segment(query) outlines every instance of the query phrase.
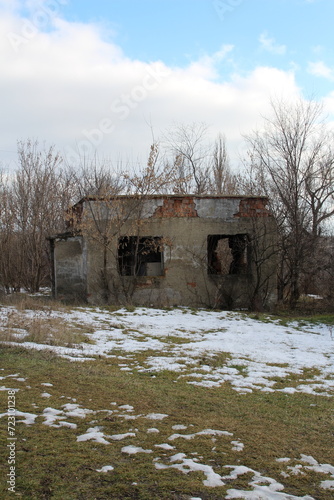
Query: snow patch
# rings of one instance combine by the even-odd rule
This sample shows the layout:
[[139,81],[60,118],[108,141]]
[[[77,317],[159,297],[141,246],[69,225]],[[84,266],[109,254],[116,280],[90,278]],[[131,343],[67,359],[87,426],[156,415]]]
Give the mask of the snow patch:
[[79,436],[77,436],[77,442],[82,442],[90,440],[103,444],[110,444],[105,438],[105,436],[100,427],[96,426],[96,427],[89,428],[86,433]]
[[143,453],[152,453],[152,450],[146,450],[140,447],[130,445],[122,448],[121,451],[124,453],[132,454]]
[[215,473],[212,467],[204,464],[199,463],[193,459],[186,458],[186,455],[183,453],[178,453],[169,458],[170,462],[182,462],[177,464],[174,463],[170,465],[163,464],[157,461],[156,460],[155,465],[156,469],[165,469],[172,468],[177,469],[187,475],[190,471],[203,472],[206,478],[203,482],[204,485],[210,487],[224,486],[225,484],[219,474]]
[[155,420],[161,420],[169,416],[167,415],[169,414],[155,413],[151,413],[147,415],[146,414],[145,418]]
[[101,472],[104,473],[114,470],[114,467],[110,465],[106,465],[108,466],[104,466],[100,469],[96,469],[97,472]]

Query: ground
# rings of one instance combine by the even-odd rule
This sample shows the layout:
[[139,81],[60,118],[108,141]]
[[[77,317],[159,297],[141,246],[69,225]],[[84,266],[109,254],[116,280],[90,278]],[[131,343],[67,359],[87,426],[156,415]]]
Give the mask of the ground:
[[[26,303],[25,307],[3,306],[0,311],[2,346],[0,385],[3,411],[0,416],[3,439],[14,447],[3,450],[2,478],[9,474],[9,459],[13,458],[15,468],[10,479],[15,480],[15,493],[3,482],[4,499],[14,494],[26,498],[90,498],[187,499],[290,499],[319,500],[332,498],[334,487],[334,473],[332,408],[334,380],[332,323],[327,319],[289,321],[266,315],[256,316],[239,312],[210,311],[181,308],[166,310],[139,308],[124,309],[50,306],[37,307]],[[10,406],[15,399],[15,435],[10,435],[12,410]]]

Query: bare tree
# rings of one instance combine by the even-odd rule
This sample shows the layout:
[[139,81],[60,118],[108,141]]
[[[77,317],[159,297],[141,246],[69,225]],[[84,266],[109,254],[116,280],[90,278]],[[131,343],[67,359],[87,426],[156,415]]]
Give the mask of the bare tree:
[[206,142],[207,125],[201,123],[195,123],[188,125],[181,124],[174,127],[167,135],[166,140],[168,147],[174,158],[174,164],[178,171],[178,176],[179,182],[177,187],[179,192],[184,193],[204,194],[208,192],[210,183],[209,178],[210,163],[211,159],[209,146]]
[[49,246],[46,240],[47,236],[64,228],[63,215],[64,211],[72,201],[73,185],[71,178],[63,174],[61,169],[62,159],[52,146],[41,151],[37,141],[26,140],[18,142],[18,155],[19,167],[15,174],[11,187],[11,214],[15,236],[19,243],[17,261],[17,265],[20,270],[20,285],[33,292],[38,291],[41,284],[48,282],[50,272],[49,257]]
[[277,234],[276,225],[272,218],[271,214],[268,212],[267,216],[260,217],[256,216],[252,216],[252,232],[249,240],[249,244],[253,262],[252,269],[252,281],[249,288],[250,309],[257,311],[261,311],[269,306],[269,310],[277,302],[276,289],[278,252],[277,241]]
[[212,179],[211,183],[212,185],[210,190],[212,194],[223,195],[237,194],[237,185],[236,176],[231,172],[225,137],[221,134],[219,134],[214,144],[213,151],[213,156],[211,169],[212,171],[211,175]]
[[280,298],[288,294],[290,306],[295,307],[300,294],[300,280],[306,264],[314,253],[325,223],[334,213],[333,207],[334,191],[332,136],[322,119],[322,107],[314,101],[304,101],[300,100],[292,104],[282,101],[272,102],[273,118],[266,118],[263,130],[254,133],[246,137],[250,147],[251,170],[253,178],[249,185],[252,191],[256,185],[259,193],[266,194],[271,201],[271,207],[276,219],[280,234],[281,255],[280,270]]
[[[175,180],[173,169],[165,168],[163,163],[159,161],[159,149],[157,144],[153,144],[150,149],[147,162],[143,169],[138,168],[131,172],[127,171],[115,177],[109,172],[107,176],[103,176],[108,182],[94,194],[85,196],[68,214],[68,219],[71,229],[85,238],[89,245],[93,245],[98,249],[99,257],[95,271],[96,291],[102,290],[101,299],[108,303],[111,295],[115,300],[130,303],[136,286],[136,279],[128,279],[129,275],[136,277],[140,276],[148,255],[158,258],[161,254],[162,238],[140,236],[145,212],[147,208],[145,196],[155,194],[167,192],[169,187]],[[92,169],[93,180],[100,179],[101,170]]]
[[160,158],[160,148],[158,143],[154,142],[151,146],[148,156],[147,163],[144,168],[139,167],[131,171],[131,170],[123,174],[126,181],[127,190],[125,191],[129,194],[134,194],[144,196],[154,194],[162,194],[167,193],[172,190],[177,178],[177,171],[175,165],[171,165]]
[[235,176],[231,173],[227,151],[226,142],[223,135],[220,133],[214,143],[208,140],[208,127],[203,123],[194,123],[190,124],[181,124],[176,126],[166,134],[165,141],[167,146],[167,150],[172,154],[172,161],[176,175],[175,179],[174,192],[185,194],[190,193],[199,195],[210,194],[235,194],[236,181]]
[[21,244],[16,230],[15,229],[15,224],[12,201],[12,195],[11,186],[8,175],[3,170],[0,174],[0,284],[7,293],[8,293],[19,288],[21,280],[21,273],[19,256],[21,252]]
[[71,165],[66,165],[66,172],[70,174],[75,183],[76,189],[75,195],[77,200],[86,196],[107,196],[111,194],[121,194],[126,188],[126,184],[124,176],[124,172],[126,169],[120,162],[115,165],[109,161],[104,159],[100,160],[96,155],[93,159],[87,160],[84,156],[81,160],[81,163],[78,168],[74,169]]

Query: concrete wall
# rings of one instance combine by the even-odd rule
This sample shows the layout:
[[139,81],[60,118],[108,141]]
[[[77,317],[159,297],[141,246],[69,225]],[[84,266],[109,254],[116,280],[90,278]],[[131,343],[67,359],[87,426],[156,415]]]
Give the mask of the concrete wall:
[[54,294],[56,298],[73,300],[85,300],[87,296],[87,284],[86,263],[87,261],[85,249],[85,241],[80,235],[75,237],[59,238],[55,238],[53,244],[54,248],[53,252],[54,256]]

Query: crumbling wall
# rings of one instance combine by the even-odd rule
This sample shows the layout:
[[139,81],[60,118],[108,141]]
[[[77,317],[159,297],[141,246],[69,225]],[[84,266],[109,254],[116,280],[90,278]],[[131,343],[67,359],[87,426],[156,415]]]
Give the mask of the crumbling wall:
[[176,217],[198,217],[196,209],[194,197],[190,196],[184,196],[180,197],[176,197],[168,198],[163,199],[163,203],[160,207],[156,209],[152,216],[157,218]]
[[[83,209],[82,213],[112,217],[114,212],[115,219],[101,220],[101,227],[110,227],[114,230],[108,235],[107,244],[98,244],[91,231],[87,231],[80,245],[78,240],[64,242],[64,249],[60,244],[55,258],[58,262],[58,293],[68,287],[75,294],[79,289],[91,303],[130,303],[149,306],[177,306],[245,308],[255,303],[254,297],[266,307],[270,307],[276,300],[276,261],[273,249],[277,232],[272,219],[266,207],[266,197],[209,197],[167,195],[142,198],[136,197],[117,197],[113,200],[103,201],[95,200]],[[136,257],[128,256],[124,250],[125,243],[133,250],[136,237],[140,248],[146,240],[160,242],[162,249],[161,254],[148,249],[140,263],[140,251]],[[221,261],[213,272],[214,260],[210,252],[210,243],[218,253],[227,252],[228,266],[223,266],[223,255],[218,256]]]

